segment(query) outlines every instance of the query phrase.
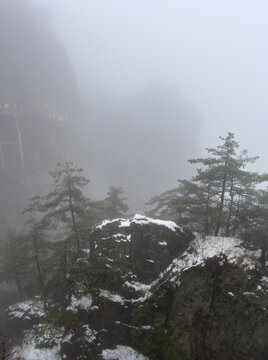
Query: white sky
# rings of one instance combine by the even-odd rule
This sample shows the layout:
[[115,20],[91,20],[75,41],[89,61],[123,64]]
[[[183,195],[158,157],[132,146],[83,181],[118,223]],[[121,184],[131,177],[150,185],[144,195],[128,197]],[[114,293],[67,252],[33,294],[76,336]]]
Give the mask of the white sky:
[[81,88],[90,91],[94,90],[98,95],[110,96],[117,100],[139,89],[152,80],[161,80],[167,83],[174,83],[178,85],[184,97],[196,104],[202,114],[201,147],[216,145],[218,135],[225,135],[226,131],[234,131],[242,147],[248,148],[250,154],[262,156],[258,163],[258,169],[264,172],[267,168],[268,98],[268,2],[264,0],[98,0],[36,0],[44,3],[52,9],[51,20],[61,39],[66,46],[76,71]]

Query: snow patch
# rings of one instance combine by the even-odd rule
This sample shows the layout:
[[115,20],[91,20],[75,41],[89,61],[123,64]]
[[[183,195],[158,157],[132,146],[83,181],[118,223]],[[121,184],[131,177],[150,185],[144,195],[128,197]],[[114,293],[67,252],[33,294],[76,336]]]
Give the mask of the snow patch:
[[149,330],[153,329],[153,327],[149,325],[144,325],[139,328],[139,327],[127,324],[119,321],[115,321],[115,324],[120,325],[122,325],[129,328],[138,330],[140,329],[145,330]]
[[22,348],[17,348],[13,349],[13,355],[11,359],[16,360],[14,359],[41,360],[59,360],[61,359],[60,354],[60,346],[58,345],[50,349],[48,348],[39,349],[35,348],[35,346],[34,342],[25,342]]
[[120,325],[122,325],[129,328],[138,330],[139,328],[135,326],[124,323],[119,321],[115,321],[115,324]]
[[81,297],[79,299],[72,295],[71,302],[69,306],[65,309],[71,311],[76,312],[80,309],[87,311],[92,310],[98,309],[98,307],[96,306],[92,306],[92,299],[91,295]]
[[125,235],[121,233],[119,233],[112,236],[116,238],[117,237],[121,238],[125,238]]
[[150,289],[151,285],[147,285],[139,282],[131,281],[133,282],[126,281],[124,284],[124,285],[134,289],[136,291],[141,291],[146,292]]
[[104,220],[101,224],[96,227],[97,229],[101,229],[107,225],[108,224],[115,222],[120,222],[119,226],[120,228],[129,227],[130,227],[131,223],[144,225],[149,224],[155,224],[160,226],[164,226],[171,230],[172,231],[177,232],[175,231],[179,230],[183,232],[182,228],[178,226],[175,222],[171,221],[161,220],[157,219],[153,219],[145,216],[144,215],[136,214],[133,218],[129,219],[117,218],[118,219],[108,220]]
[[130,272],[128,272],[128,273],[120,277],[124,279],[127,277],[136,278],[138,277],[134,274],[135,273]]
[[84,334],[86,339],[88,343],[92,343],[96,340],[97,332],[97,331],[90,329],[88,325],[84,325],[83,328],[85,332]]
[[106,226],[106,225],[111,223],[117,220],[118,222],[118,219],[114,219],[116,220],[107,220],[101,221],[103,222],[99,225],[95,227],[98,229],[101,229]]
[[182,272],[197,266],[204,266],[206,260],[215,256],[224,259],[225,258],[230,263],[237,264],[245,270],[255,269],[256,260],[260,255],[260,251],[252,251],[244,248],[242,244],[242,240],[232,237],[222,237],[208,236],[204,238],[197,234],[196,233],[196,238],[187,250],[178,258],[173,260],[171,264],[166,271],[170,271],[174,276],[171,280],[176,281],[178,275]]
[[22,346],[17,346],[12,349],[12,360],[18,359],[37,360],[60,360],[60,344],[62,340],[63,332],[63,328],[55,328],[48,324],[40,324],[33,327],[32,331],[26,331],[25,333],[24,340]]
[[35,298],[21,302],[15,304],[8,307],[6,311],[7,311],[10,318],[11,319],[16,318],[20,318],[24,320],[26,319],[29,320],[30,318],[37,317],[41,317],[45,315],[44,306],[43,302],[39,296],[36,296]]
[[144,330],[151,330],[153,327],[149,325],[143,325],[142,328]]
[[141,354],[137,352],[132,348],[127,346],[117,345],[115,349],[107,349],[102,351],[102,356],[104,360],[149,360],[149,358],[144,356]]
[[100,289],[99,296],[102,297],[106,298],[113,302],[120,303],[122,305],[126,304],[125,303],[125,299],[118,294],[114,294],[107,290]]
[[151,296],[152,294],[150,290],[155,283],[155,282],[149,285],[143,284],[139,282],[131,281],[133,282],[126,281],[123,285],[131,288],[138,292],[143,292],[143,296],[137,299],[128,300],[133,303],[139,302],[143,302]]
[[243,295],[247,296],[251,296],[258,297],[254,292],[243,292]]
[[88,249],[85,248],[81,250],[87,254],[90,254],[90,249]]

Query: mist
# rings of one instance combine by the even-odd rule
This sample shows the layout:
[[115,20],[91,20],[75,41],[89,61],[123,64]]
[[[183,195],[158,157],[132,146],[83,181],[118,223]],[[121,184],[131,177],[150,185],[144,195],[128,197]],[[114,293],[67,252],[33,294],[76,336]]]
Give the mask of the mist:
[[200,115],[193,104],[185,100],[176,85],[169,85],[155,81],[117,103],[107,103],[99,108],[89,112],[91,121],[89,126],[90,130],[87,135],[89,140],[90,152],[89,151],[93,173],[93,183],[100,195],[109,184],[121,185],[125,190],[132,210],[145,211],[144,202],[149,200],[154,195],[176,185],[177,178],[191,175],[191,170],[187,163],[187,159],[196,156],[199,150],[200,136]]
[[45,103],[56,109],[63,114],[75,115],[75,110],[79,111],[75,76],[70,62],[61,43],[56,38],[46,18],[46,15],[30,5],[29,1],[21,1],[13,0],[11,1],[1,0],[0,7],[0,17],[1,69],[0,94],[1,102],[22,104]]
[[[0,40],[2,51],[0,93],[1,103],[19,104],[25,109],[50,112],[68,121],[44,123],[35,115],[22,122],[22,141],[27,171],[27,198],[39,191],[48,181],[45,175],[59,161],[70,158],[84,168],[90,180],[89,194],[92,199],[101,199],[110,185],[122,186],[131,210],[143,212],[146,208],[144,204],[150,197],[176,185],[177,179],[191,176],[195,170],[186,161],[201,154],[205,147],[215,145],[218,136],[230,131],[234,132],[237,138],[251,153],[260,155],[261,159],[256,166],[258,170],[265,168],[266,142],[265,131],[268,112],[267,101],[267,46],[264,35],[267,30],[264,14],[267,7],[263,1],[256,1],[253,5],[250,1],[223,2],[203,1],[178,2],[170,0],[164,3],[160,1],[87,1],[38,0],[9,1],[1,0]],[[38,181],[33,174],[38,174]]]
[[78,153],[77,146],[77,124],[81,117],[82,110],[74,73],[71,63],[62,44],[58,41],[46,15],[27,1],[15,0],[10,1],[0,0],[0,46],[1,50],[0,71],[0,149],[1,161],[0,166],[1,234],[8,228],[23,223],[22,216],[22,211],[31,197],[37,193],[44,191],[48,187],[47,174],[48,170],[55,167],[56,163],[67,158],[75,158]]
[[218,136],[230,130],[235,133],[240,143],[251,152],[260,155],[259,170],[266,166],[265,158],[267,153],[265,135],[268,112],[267,101],[267,67],[268,47],[266,39],[268,30],[266,18],[268,7],[266,1],[221,1],[205,0],[201,2],[197,0],[183,1],[168,0],[164,2],[148,0],[126,1],[119,0],[111,1],[82,1],[42,0],[43,4],[52,9],[52,17],[60,38],[64,43],[74,66],[79,83],[88,102],[92,98],[107,98],[117,101],[141,89],[153,80],[177,85],[185,99],[195,104],[202,115],[202,123],[200,135],[201,149],[215,144]]
[[0,0],[0,330],[0,359],[124,359],[157,360],[186,359],[267,359],[268,225],[267,121],[268,117],[268,2],[261,0]]

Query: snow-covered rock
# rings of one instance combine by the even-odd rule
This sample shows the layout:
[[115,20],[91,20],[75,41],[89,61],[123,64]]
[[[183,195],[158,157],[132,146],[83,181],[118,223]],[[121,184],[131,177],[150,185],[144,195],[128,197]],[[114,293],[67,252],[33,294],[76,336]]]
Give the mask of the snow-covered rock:
[[105,227],[109,224],[115,223],[119,223],[118,227],[121,228],[129,227],[133,224],[146,225],[151,224],[155,224],[157,225],[166,227],[171,230],[175,232],[179,230],[183,232],[182,228],[172,221],[161,220],[159,219],[154,219],[144,216],[145,215],[136,214],[133,218],[129,219],[125,219],[121,218],[110,220],[104,220],[100,225],[96,226],[97,229],[101,229]]
[[[37,359],[76,359],[131,360],[172,360],[183,356],[193,359],[205,360],[210,359],[225,360],[229,358],[240,359],[244,353],[249,353],[252,359],[264,360],[266,355],[256,356],[264,353],[268,347],[268,340],[264,334],[268,331],[267,311],[268,307],[268,276],[267,269],[262,269],[259,262],[260,252],[245,247],[242,240],[234,238],[193,235],[173,222],[153,219],[141,215],[137,215],[130,219],[105,220],[93,230],[90,236],[90,248],[85,250],[77,262],[75,271],[68,272],[68,281],[71,285],[68,294],[69,304],[63,309],[60,327],[55,327],[45,312],[40,297],[10,306],[7,311],[10,319],[27,320],[35,321],[32,330],[24,332],[24,343],[14,348],[15,354],[28,360]],[[49,348],[41,347],[45,343]]]

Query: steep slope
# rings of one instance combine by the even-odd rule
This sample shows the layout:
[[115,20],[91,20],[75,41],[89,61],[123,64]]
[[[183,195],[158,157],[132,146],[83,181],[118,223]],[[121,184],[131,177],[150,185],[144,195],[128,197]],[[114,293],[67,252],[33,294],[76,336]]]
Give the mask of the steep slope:
[[133,219],[118,219],[105,221],[94,229],[89,238],[89,248],[85,249],[68,274],[68,305],[61,309],[55,303],[46,314],[39,297],[9,307],[10,323],[23,329],[24,343],[14,348],[14,359],[19,356],[25,359],[126,359],[153,360],[194,359],[251,359],[262,360],[267,359],[268,341],[266,336],[268,328],[268,278],[258,261],[260,253],[244,246],[241,240],[233,238],[206,237],[195,236],[172,222],[152,219],[137,214]]

